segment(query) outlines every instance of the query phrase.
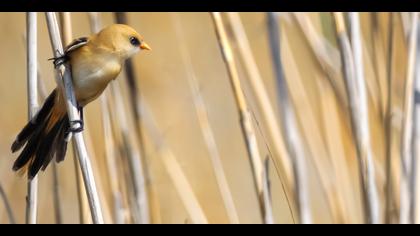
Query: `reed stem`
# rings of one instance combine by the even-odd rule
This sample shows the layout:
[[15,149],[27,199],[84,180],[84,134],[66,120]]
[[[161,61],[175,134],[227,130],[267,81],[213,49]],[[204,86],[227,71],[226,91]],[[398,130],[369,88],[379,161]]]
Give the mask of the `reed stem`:
[[[73,133],[73,138],[75,139],[76,147],[78,154],[79,163],[81,168],[92,216],[93,223],[104,223],[100,202],[93,175],[91,164],[87,152],[82,133]],[[73,88],[70,67],[63,65],[61,65],[56,68],[56,72],[63,81],[58,80],[57,82],[59,87],[64,91],[67,101],[67,108],[69,119],[72,121],[80,119],[76,105],[77,103]],[[51,43],[55,57],[60,57],[64,53],[60,37],[58,23],[54,12],[47,12],[46,15],[48,27]],[[72,128],[78,128],[79,124],[75,124]]]
[[[27,82],[28,104],[28,119],[31,120],[36,114],[39,107],[38,103],[37,80],[37,12],[29,12],[26,14],[27,34],[27,76],[28,84]],[[26,199],[26,224],[37,224],[38,198],[38,178],[36,175],[32,180],[28,180],[27,191],[28,193]]]
[[280,39],[280,28],[276,14],[277,13],[268,13],[268,18],[269,40],[277,85],[278,97],[278,101],[282,125],[282,130],[293,168],[293,174],[295,185],[295,194],[299,211],[300,221],[303,224],[308,224],[312,223],[311,210],[309,196],[310,196],[307,173],[307,164],[305,159],[304,148],[298,126],[295,114],[290,100],[289,91],[288,91],[281,60]]

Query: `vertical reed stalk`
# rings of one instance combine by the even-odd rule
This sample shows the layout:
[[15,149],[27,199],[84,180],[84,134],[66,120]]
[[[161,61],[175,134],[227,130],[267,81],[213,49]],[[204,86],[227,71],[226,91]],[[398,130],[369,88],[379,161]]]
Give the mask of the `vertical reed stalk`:
[[[79,162],[82,172],[90,207],[92,216],[93,223],[104,223],[103,217],[98,194],[94,180],[91,164],[87,152],[82,133],[75,133],[72,137],[75,139]],[[60,65],[56,70],[58,77],[63,79],[63,81],[58,80],[57,82],[59,86],[65,93],[67,100],[67,109],[69,117],[69,120],[80,120],[79,114],[76,106],[77,102],[74,94],[71,76],[71,72],[69,66]],[[58,23],[54,12],[48,12],[46,15],[49,33],[52,46],[55,57],[60,57],[63,53],[63,48],[60,37]],[[77,126],[72,128],[78,128]]]
[[246,148],[249,156],[253,174],[254,182],[261,212],[263,217],[263,220],[273,216],[267,216],[271,211],[265,208],[267,205],[264,198],[264,181],[263,183],[264,171],[263,166],[253,125],[248,105],[243,92],[237,69],[235,63],[233,54],[222,20],[220,12],[212,12],[211,16],[215,29],[223,59],[227,68],[229,79],[230,79],[231,87],[234,96],[240,119],[241,130],[246,144]]
[[0,184],[0,197],[2,198],[4,205],[4,206],[6,210],[10,225],[11,224],[16,224],[16,222],[12,208],[5,192],[1,183]]
[[412,190],[411,199],[412,203],[410,215],[410,221],[414,224],[418,224],[420,218],[418,214],[420,214],[420,209],[418,205],[419,187],[420,182],[418,179],[420,176],[418,172],[420,163],[417,159],[420,155],[420,36],[420,28],[417,26],[417,46],[416,51],[415,86],[414,101],[415,105],[414,112],[414,123],[413,140],[412,169],[411,192]]
[[387,68],[387,104],[385,118],[385,138],[386,152],[385,169],[386,173],[385,198],[385,224],[389,224],[392,223],[392,211],[393,195],[392,172],[392,113],[392,77],[393,69],[394,47],[394,27],[396,27],[396,20],[394,14],[396,13],[389,12],[388,39],[388,44],[387,51],[388,49]]
[[369,198],[367,193],[367,189],[365,179],[365,166],[363,157],[361,151],[360,142],[357,129],[358,129],[358,117],[359,113],[358,108],[358,101],[357,86],[354,80],[355,74],[354,67],[354,63],[349,40],[347,36],[343,14],[344,13],[333,13],[335,21],[336,31],[338,42],[341,52],[341,58],[347,96],[352,130],[357,151],[357,157],[359,169],[359,176],[360,186],[362,194],[362,206],[363,212],[364,222],[370,222],[371,217],[370,216],[371,212],[370,211]]
[[120,129],[122,137],[122,141],[126,150],[127,158],[129,165],[130,169],[129,170],[133,185],[134,197],[135,200],[134,203],[135,208],[133,209],[136,217],[135,218],[136,223],[141,223],[146,224],[150,222],[147,191],[146,190],[143,164],[141,161],[140,152],[138,147],[135,141],[134,133],[129,131],[128,123],[128,119],[124,110],[124,103],[122,99],[123,97],[120,86],[117,81],[111,85],[111,91],[113,95],[116,111],[117,120],[120,125]]
[[373,154],[371,149],[368,102],[367,92],[364,75],[362,48],[362,43],[359,16],[355,11],[350,13],[351,38],[354,62],[354,81],[355,91],[352,92],[357,96],[349,99],[355,99],[357,115],[356,128],[357,142],[360,152],[360,156],[363,160],[364,166],[365,185],[369,203],[369,207],[370,223],[379,224],[380,220],[379,198],[377,190]]
[[[26,14],[27,34],[27,76],[28,110],[29,120],[36,115],[39,106],[38,103],[37,80],[37,13],[33,12],[29,12]],[[37,220],[38,200],[38,178],[36,175],[32,180],[28,180],[27,190],[28,194],[26,198],[26,224],[36,224]]]
[[290,100],[281,60],[280,39],[280,28],[277,17],[275,13],[268,13],[268,19],[269,39],[271,50],[272,59],[274,66],[275,75],[277,83],[278,97],[278,102],[280,111],[283,135],[285,138],[286,146],[290,156],[294,173],[295,189],[300,218],[300,222],[303,224],[310,224],[312,221],[311,211],[309,198],[310,194],[309,190],[307,172],[307,166],[301,137],[293,108]]
[[[262,111],[264,122],[267,126],[268,133],[270,138],[273,143],[273,148],[277,157],[277,158],[273,160],[280,172],[285,173],[283,177],[289,190],[293,189],[292,172],[292,167],[284,142],[283,138],[281,135],[281,130],[276,117],[276,113],[268,95],[268,93],[261,76],[255,60],[247,37],[240,18],[239,13],[226,13],[232,26],[233,35],[238,46],[240,58],[244,64],[245,71],[257,100],[258,105]],[[283,167],[280,170],[279,166]]]
[[[87,222],[87,216],[84,215],[87,211],[86,206],[86,194],[84,190],[84,186],[81,182],[82,176],[79,165],[77,161],[77,153],[75,141],[73,138],[72,140],[73,160],[76,179],[77,195],[79,206],[79,219],[81,223]],[[72,40],[72,34],[71,17],[70,12],[59,12],[61,31],[62,41],[63,45],[69,45]],[[53,191],[58,193],[58,188]],[[56,165],[55,161],[52,165]],[[55,198],[59,199],[55,196]],[[86,128],[86,123],[85,126]]]
[[164,140],[162,135],[156,124],[155,120],[147,105],[142,98],[142,115],[145,129],[148,131],[149,136],[156,147],[161,157],[162,162],[164,167],[173,183],[174,186],[182,201],[184,206],[190,217],[192,223],[197,224],[208,224],[207,218],[193,190],[193,189],[175,156],[172,151]]
[[53,194],[54,212],[55,216],[56,224],[62,224],[62,210],[60,198],[59,189],[59,184],[58,175],[57,164],[55,161],[52,166],[53,184]]
[[[189,53],[185,43],[180,43],[180,51],[183,63],[186,68],[189,85],[193,95],[193,100],[201,131],[207,146],[212,164],[214,173],[221,193],[224,204],[230,223],[239,224],[239,218],[234,201],[223,167],[220,155],[207,113],[206,106],[203,98],[200,93],[199,83],[196,77]],[[180,20],[177,13],[172,13],[173,15],[175,29],[178,42],[185,42],[184,34]]]
[[400,223],[405,224],[410,223],[410,210],[412,207],[412,202],[410,198],[410,195],[413,189],[411,189],[411,178],[413,165],[412,161],[413,123],[414,98],[415,74],[416,57],[418,18],[418,13],[411,13],[411,25],[408,48],[408,62],[405,85],[404,102],[403,107],[404,111],[402,127],[401,160],[401,175],[400,206]]

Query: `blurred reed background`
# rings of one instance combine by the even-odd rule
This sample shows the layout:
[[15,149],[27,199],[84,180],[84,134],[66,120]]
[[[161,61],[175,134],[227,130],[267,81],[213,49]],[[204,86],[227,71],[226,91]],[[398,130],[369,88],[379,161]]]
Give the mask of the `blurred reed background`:
[[[417,20],[417,13],[65,13],[58,13],[64,43],[74,38],[88,35],[109,24],[125,21],[142,35],[154,51],[137,54],[103,95],[85,109],[86,128],[83,132],[91,161],[105,223],[398,223],[419,223],[417,160],[419,144],[418,92],[419,86]],[[2,76],[0,83],[0,104],[3,112],[0,118],[0,198],[0,223],[25,223],[27,180],[10,170],[17,155],[11,155],[10,145],[28,118],[26,64],[26,13],[0,13],[0,69]],[[38,206],[37,223],[92,223],[91,217],[83,186],[78,186],[76,179],[82,180],[75,164],[73,150],[69,147],[65,161],[39,174]],[[46,60],[53,56],[44,12],[38,14],[38,76],[41,99],[55,87],[53,64]],[[6,195],[11,209],[3,204]]]

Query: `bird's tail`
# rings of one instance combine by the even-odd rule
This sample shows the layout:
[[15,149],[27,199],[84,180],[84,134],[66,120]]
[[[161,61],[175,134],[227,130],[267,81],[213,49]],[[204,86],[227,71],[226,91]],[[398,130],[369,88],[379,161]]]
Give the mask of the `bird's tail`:
[[67,142],[66,138],[69,128],[69,122],[67,114],[61,111],[57,103],[59,95],[56,88],[49,96],[44,103],[42,107],[38,112],[25,126],[18,135],[11,147],[12,152],[16,152],[25,145],[23,150],[14,163],[13,168],[14,171],[23,170],[27,170],[28,178],[31,179],[37,174],[40,169],[45,170],[55,154],[57,163],[64,159],[67,148]]

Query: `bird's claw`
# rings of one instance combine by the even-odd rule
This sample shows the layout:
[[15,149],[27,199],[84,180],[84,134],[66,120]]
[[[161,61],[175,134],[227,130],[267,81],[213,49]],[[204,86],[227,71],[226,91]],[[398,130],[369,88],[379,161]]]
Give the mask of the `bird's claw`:
[[48,59],[49,60],[53,60],[54,67],[56,68],[62,65],[67,62],[69,58],[68,57],[66,54],[62,55],[57,51],[59,53],[56,53],[61,55],[61,56]]
[[[69,132],[76,133],[82,132],[84,129],[84,121],[82,120],[72,120],[74,121],[70,121],[70,125]],[[79,124],[79,126],[75,128],[72,126],[76,124]]]

